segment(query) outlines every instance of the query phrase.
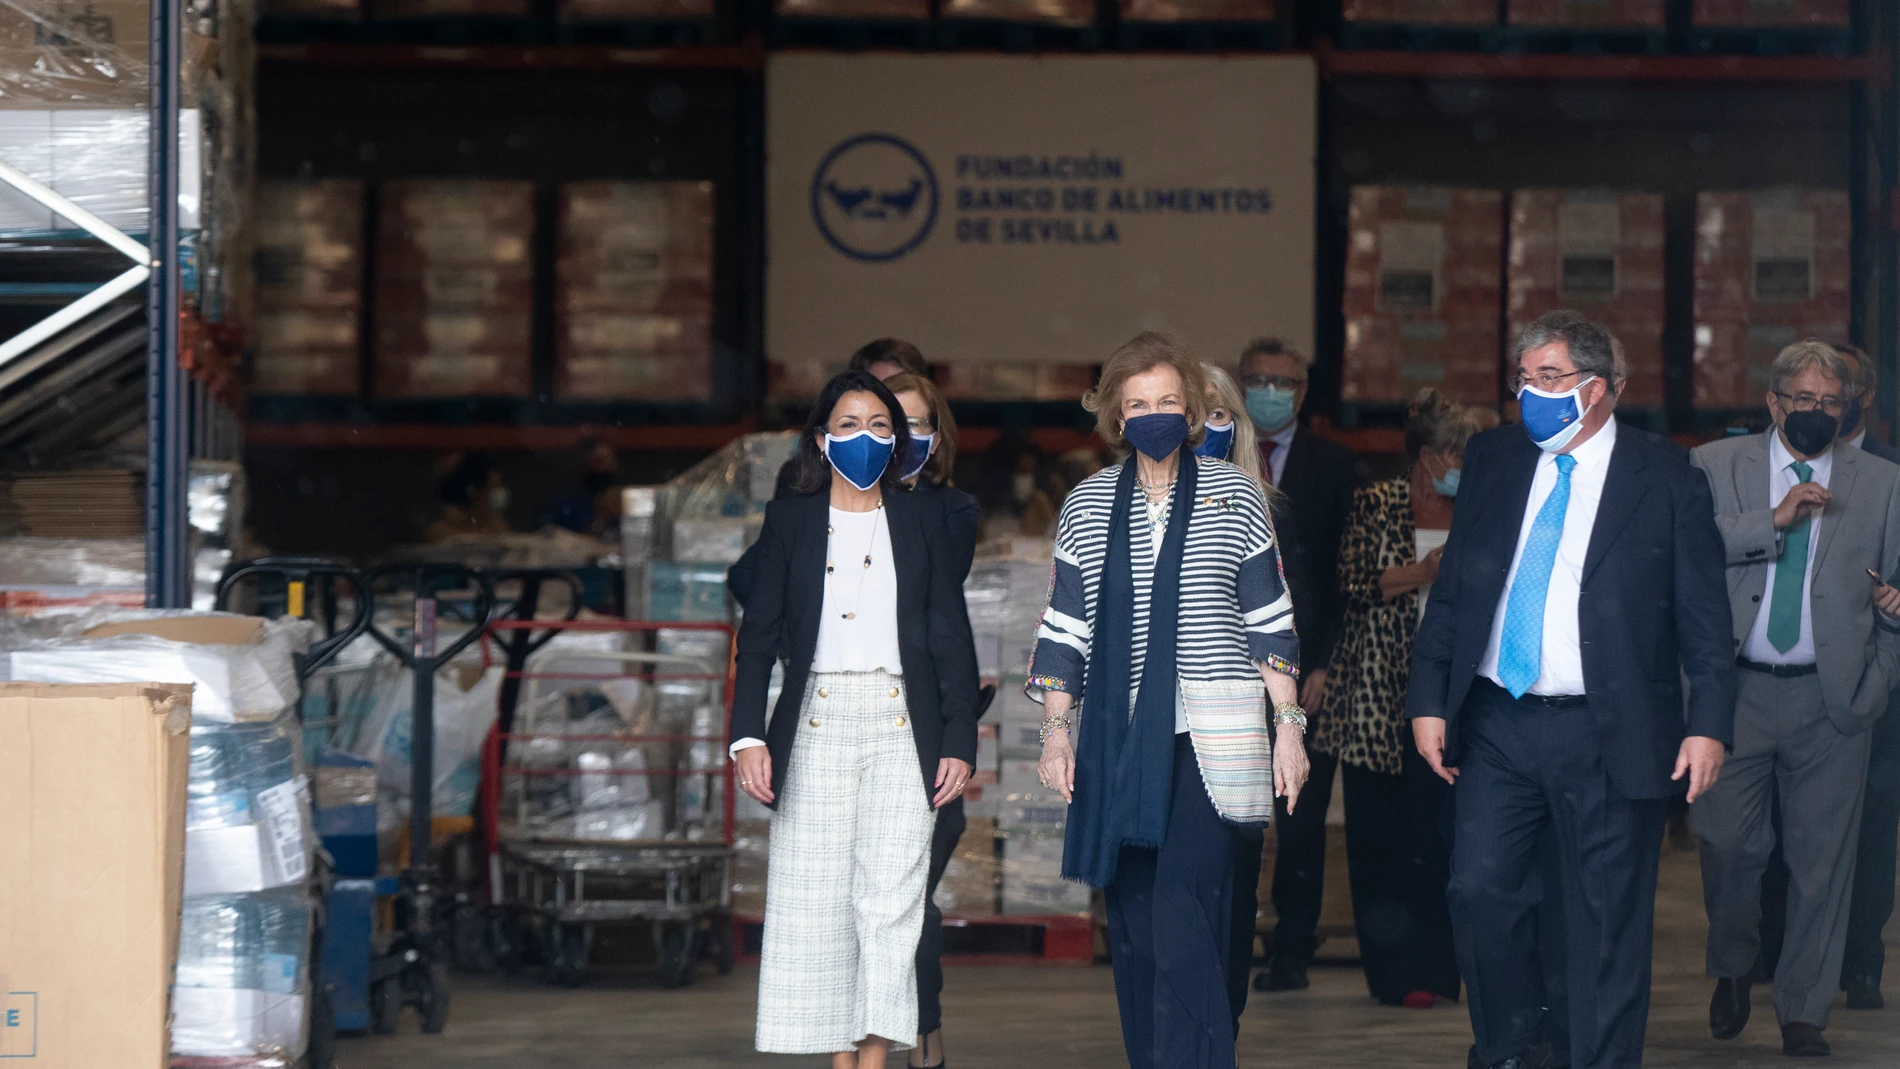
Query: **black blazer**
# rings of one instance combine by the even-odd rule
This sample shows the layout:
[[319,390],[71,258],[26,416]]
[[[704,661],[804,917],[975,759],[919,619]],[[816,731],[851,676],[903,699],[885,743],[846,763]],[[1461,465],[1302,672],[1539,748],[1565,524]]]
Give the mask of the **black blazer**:
[[1295,623],[1301,642],[1301,665],[1307,671],[1327,667],[1343,624],[1345,605],[1339,582],[1339,557],[1355,489],[1364,475],[1359,457],[1348,448],[1303,426],[1294,436],[1278,487],[1288,499],[1292,540],[1298,543],[1299,575],[1294,603]]
[[[1583,568],[1578,612],[1587,698],[1606,772],[1619,793],[1628,798],[1661,798],[1681,789],[1670,778],[1685,733],[1730,742],[1737,686],[1724,550],[1707,478],[1674,442],[1620,425]],[[1406,717],[1439,717],[1448,720],[1446,764],[1457,766],[1462,750],[1458,719],[1484,656],[1516,546],[1540,452],[1518,425],[1508,425],[1476,435],[1468,442],[1450,536],[1415,641]],[[1690,686],[1685,715],[1683,676]]]
[[[814,658],[823,601],[829,493],[790,496],[770,502],[757,544],[755,571],[738,640],[730,737],[763,737],[773,759],[773,794],[782,792]],[[968,556],[954,546],[940,505],[931,494],[891,493],[884,498],[897,581],[899,646],[910,714],[926,796],[934,795],[938,764],[943,757],[975,762],[976,738],[977,665],[959,568],[968,569]],[[786,654],[784,688],[767,727],[766,697],[773,665],[781,648]]]

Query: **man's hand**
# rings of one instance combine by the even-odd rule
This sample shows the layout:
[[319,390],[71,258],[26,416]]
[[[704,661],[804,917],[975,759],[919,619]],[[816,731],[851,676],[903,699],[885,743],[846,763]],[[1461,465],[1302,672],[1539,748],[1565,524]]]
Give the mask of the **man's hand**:
[[1310,715],[1318,711],[1324,699],[1330,670],[1320,667],[1308,673],[1301,687],[1300,698],[1300,705]]
[[1448,767],[1443,763],[1447,731],[1447,721],[1436,717],[1419,717],[1411,721],[1415,744],[1421,756],[1425,758],[1434,772],[1449,784],[1455,784],[1459,771],[1456,767]]
[[1793,487],[1774,511],[1773,520],[1776,530],[1784,530],[1817,511],[1823,510],[1830,500],[1828,489],[1816,483],[1800,483]]
[[1873,600],[1876,607],[1881,613],[1891,619],[1900,618],[1900,591],[1882,581],[1877,574],[1869,570],[1870,577],[1874,583],[1873,592]]
[[1701,736],[1688,736],[1682,742],[1672,780],[1680,781],[1686,773],[1689,778],[1687,801],[1693,803],[1710,789],[1716,781],[1725,759],[1726,748],[1720,740]]

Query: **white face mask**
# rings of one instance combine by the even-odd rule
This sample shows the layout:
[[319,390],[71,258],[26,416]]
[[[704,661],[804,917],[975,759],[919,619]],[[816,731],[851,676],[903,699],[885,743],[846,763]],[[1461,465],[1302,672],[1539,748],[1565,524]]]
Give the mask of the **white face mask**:
[[509,490],[505,487],[498,487],[488,490],[487,495],[487,504],[491,511],[501,513],[506,511],[511,499]]
[[1034,475],[1029,473],[1019,473],[1014,476],[1012,488],[1014,501],[1019,503],[1025,503],[1034,495],[1036,487]]

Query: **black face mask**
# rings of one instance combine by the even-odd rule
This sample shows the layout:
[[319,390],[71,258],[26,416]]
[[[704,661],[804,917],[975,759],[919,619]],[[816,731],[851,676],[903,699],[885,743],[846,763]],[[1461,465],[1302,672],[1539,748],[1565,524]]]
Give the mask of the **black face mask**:
[[1807,456],[1818,456],[1829,448],[1836,437],[1838,428],[1838,419],[1818,408],[1813,410],[1789,412],[1784,418],[1783,429],[1789,445],[1796,451]]

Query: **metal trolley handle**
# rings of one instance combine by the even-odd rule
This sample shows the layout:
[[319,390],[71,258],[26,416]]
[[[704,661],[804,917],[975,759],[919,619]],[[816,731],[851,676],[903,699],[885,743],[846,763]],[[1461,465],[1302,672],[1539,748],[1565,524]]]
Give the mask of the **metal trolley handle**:
[[352,618],[347,626],[312,644],[299,659],[299,675],[306,676],[332,659],[350,642],[370,628],[373,606],[368,585],[361,574],[334,561],[316,557],[265,557],[243,564],[220,580],[215,596],[214,609],[226,611],[232,594],[243,581],[271,577],[281,578],[287,587],[287,615],[303,617],[307,587],[314,581],[334,580],[348,587],[352,603]]

